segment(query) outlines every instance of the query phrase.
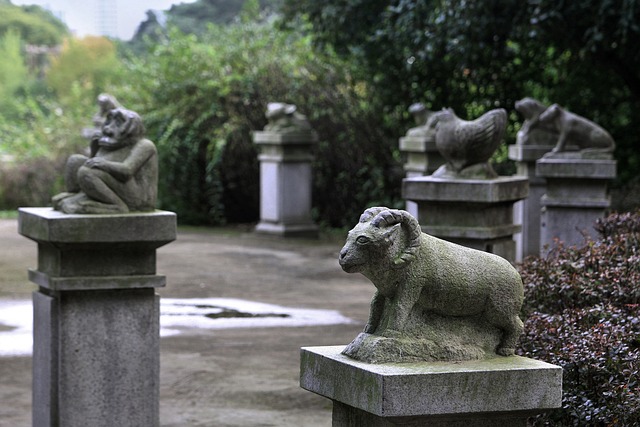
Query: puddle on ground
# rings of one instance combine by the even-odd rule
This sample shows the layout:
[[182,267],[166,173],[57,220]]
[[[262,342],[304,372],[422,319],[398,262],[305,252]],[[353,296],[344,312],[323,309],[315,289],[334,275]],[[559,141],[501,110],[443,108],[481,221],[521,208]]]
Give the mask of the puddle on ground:
[[[218,298],[203,298],[183,299],[161,298],[160,307],[160,335],[164,337],[173,335],[193,333],[200,329],[260,328],[269,327],[295,327],[354,323],[351,319],[345,317],[335,310],[310,309],[294,308],[238,299]],[[32,302],[27,300],[0,300],[0,357],[21,356],[29,356],[32,351]]]

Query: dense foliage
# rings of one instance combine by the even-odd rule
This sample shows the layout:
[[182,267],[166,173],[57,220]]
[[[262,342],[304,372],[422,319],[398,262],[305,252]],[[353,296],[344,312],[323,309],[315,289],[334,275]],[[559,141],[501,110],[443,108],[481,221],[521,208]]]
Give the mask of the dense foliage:
[[319,55],[314,53],[308,38],[277,32],[270,23],[239,22],[229,26],[211,26],[203,36],[186,35],[175,29],[168,34],[165,42],[155,46],[149,55],[129,59],[131,75],[126,84],[115,93],[124,105],[137,110],[144,116],[149,135],[158,145],[161,163],[160,207],[178,212],[180,220],[186,223],[218,224],[227,221],[249,221],[258,219],[259,175],[256,150],[252,143],[251,131],[262,129],[266,123],[264,113],[268,102],[279,101],[297,105],[300,112],[307,115],[321,139],[315,151],[313,204],[317,221],[332,226],[344,226],[352,223],[366,206],[373,203],[397,203],[401,174],[398,159],[394,157],[396,139],[385,135],[380,112],[373,109],[367,99],[372,96],[369,87],[353,79],[348,64],[331,54]]
[[566,247],[558,244],[547,258],[528,258],[521,267],[521,274],[525,284],[525,336],[521,340],[521,354],[558,365],[563,368],[563,407],[538,418],[535,425],[570,426],[625,426],[640,425],[640,275],[640,210],[635,213],[615,214],[597,222],[596,228],[600,237],[580,247]]
[[[461,116],[474,115],[499,105],[513,111],[513,102],[528,95],[547,103],[556,102],[576,113],[596,121],[611,132],[618,145],[616,153],[621,177],[626,180],[637,174],[640,164],[636,127],[640,121],[640,53],[637,48],[640,38],[640,1],[634,0],[528,1],[506,0],[347,0],[340,2],[319,2],[312,0],[285,0],[285,24],[303,18],[310,22],[316,42],[322,46],[329,46],[359,64],[362,72],[377,89],[377,94],[387,106],[406,106],[415,101],[424,101],[435,110],[449,105]],[[520,119],[514,113],[511,120]]]
[[24,6],[17,6],[13,5],[8,1],[0,1],[0,36],[11,30],[19,34],[22,40],[29,44],[53,46],[59,44],[69,33],[68,28],[48,11],[36,5]]

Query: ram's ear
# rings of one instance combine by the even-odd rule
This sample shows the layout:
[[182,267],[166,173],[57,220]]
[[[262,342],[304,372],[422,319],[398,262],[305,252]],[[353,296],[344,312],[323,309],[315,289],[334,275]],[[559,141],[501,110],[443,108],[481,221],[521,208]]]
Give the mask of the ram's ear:
[[386,242],[391,243],[396,237],[399,231],[400,231],[401,225],[402,224],[398,223],[390,227],[386,230],[384,231],[383,236]]

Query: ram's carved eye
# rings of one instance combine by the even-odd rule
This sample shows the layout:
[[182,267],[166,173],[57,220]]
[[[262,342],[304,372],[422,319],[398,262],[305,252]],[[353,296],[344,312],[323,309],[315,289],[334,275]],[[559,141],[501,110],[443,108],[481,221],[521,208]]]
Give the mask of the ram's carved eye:
[[366,244],[370,243],[371,239],[369,237],[361,235],[356,238],[356,242],[359,244]]

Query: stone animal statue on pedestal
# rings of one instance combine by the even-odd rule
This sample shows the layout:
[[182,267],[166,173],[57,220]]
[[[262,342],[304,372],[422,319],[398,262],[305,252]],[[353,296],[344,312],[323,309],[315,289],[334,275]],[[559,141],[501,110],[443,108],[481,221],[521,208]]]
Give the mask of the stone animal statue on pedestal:
[[277,102],[272,102],[267,105],[267,109],[265,116],[268,120],[268,124],[265,126],[264,131],[284,133],[307,132],[311,132],[312,130],[311,126],[306,117],[302,114],[296,111],[298,109],[295,105]]
[[451,109],[445,109],[431,115],[427,126],[435,129],[435,143],[438,150],[447,162],[433,173],[432,177],[483,179],[491,179],[498,176],[489,163],[489,160],[502,141],[506,129],[507,115],[504,109],[491,110],[475,120],[469,121],[459,119]]
[[544,124],[542,125],[538,123],[540,115],[547,109],[546,105],[535,99],[526,97],[515,102],[515,108],[525,119],[520,130],[518,131],[516,143],[520,145],[531,146],[553,146],[556,142],[558,138],[558,130],[551,124]]
[[369,319],[363,332],[344,350],[344,354],[370,363],[427,360],[458,360],[475,359],[498,355],[507,356],[514,354],[516,343],[524,328],[519,315],[523,301],[523,283],[518,273],[510,263],[501,257],[448,242],[423,233],[416,219],[409,212],[381,207],[372,207],[363,212],[359,222],[349,233],[345,244],[340,253],[339,262],[344,271],[350,273],[359,272],[372,281],[377,290],[371,303]]
[[577,115],[561,107],[557,104],[554,104],[549,107],[539,116],[538,126],[551,126],[557,130],[559,134],[556,144],[549,155],[552,156],[558,153],[569,151],[569,145],[575,145],[583,154],[593,153],[597,153],[607,154],[612,153],[615,147],[615,142],[609,133],[599,125],[583,117]]
[[100,132],[93,137],[91,157],[77,154],[70,157],[67,162],[65,172],[65,180],[67,191],[54,196],[52,200],[54,209],[71,214],[103,214],[126,213],[132,211],[154,211],[157,195],[158,167],[157,152],[154,143],[144,137],[145,130],[141,119],[136,112],[117,107],[109,112]]

